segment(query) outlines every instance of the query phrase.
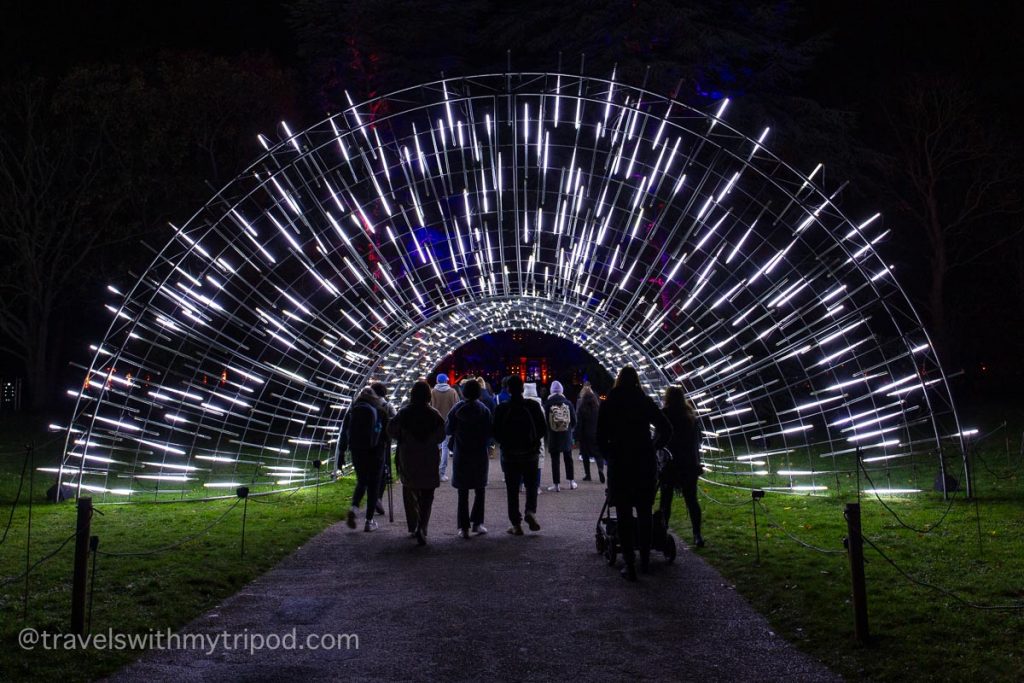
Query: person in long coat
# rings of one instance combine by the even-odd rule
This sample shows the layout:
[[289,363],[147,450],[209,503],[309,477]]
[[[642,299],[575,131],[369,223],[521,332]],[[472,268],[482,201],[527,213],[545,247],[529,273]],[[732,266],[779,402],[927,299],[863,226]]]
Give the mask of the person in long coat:
[[598,446],[597,432],[598,414],[600,407],[600,400],[589,384],[585,384],[577,401],[576,414],[577,421],[575,435],[578,442],[585,475],[583,481],[591,481],[590,459],[594,457],[600,482],[605,483],[604,459]]
[[431,405],[431,390],[427,381],[419,380],[411,388],[409,403],[398,412],[394,419],[389,422],[388,433],[398,444],[396,466],[402,483],[403,500],[409,532],[414,535],[419,545],[425,545],[435,491],[440,485],[440,443],[445,439],[445,421]]
[[694,542],[697,547],[704,547],[705,543],[701,533],[701,510],[697,497],[697,482],[703,471],[699,451],[701,439],[695,407],[685,396],[681,388],[673,386],[665,391],[662,411],[672,426],[672,436],[667,445],[668,450],[672,453],[672,458],[662,475],[659,508],[667,524],[670,517],[673,493],[677,489],[683,495],[689,515],[694,536]]
[[[599,410],[598,429],[599,446],[608,461],[609,497],[616,509],[625,565],[621,573],[630,581],[636,581],[635,554],[638,546],[642,571],[648,570],[652,531],[652,511],[655,497],[657,476],[656,451],[667,443],[672,434],[672,426],[652,399],[643,392],[636,369],[626,365],[619,373],[613,388]],[[656,438],[652,441],[651,426],[655,427]],[[636,513],[636,523],[634,528],[634,508]]]
[[[484,524],[484,505],[489,463],[487,448],[492,434],[492,413],[480,400],[481,388],[477,380],[469,380],[463,384],[464,399],[455,405],[449,413],[446,426],[446,434],[453,438],[454,444],[452,486],[458,490],[458,507],[457,511],[459,535],[463,538],[469,538],[470,525],[474,534],[487,534]],[[474,491],[473,511],[469,511],[469,492]]]

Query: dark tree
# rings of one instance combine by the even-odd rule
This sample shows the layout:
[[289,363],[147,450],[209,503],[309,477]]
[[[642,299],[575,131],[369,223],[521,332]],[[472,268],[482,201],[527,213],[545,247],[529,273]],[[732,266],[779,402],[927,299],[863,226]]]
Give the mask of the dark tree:
[[951,357],[949,282],[954,273],[992,257],[994,251],[1020,237],[1024,200],[1020,193],[1024,176],[1012,141],[1000,133],[1001,127],[979,104],[979,99],[963,78],[950,76],[913,78],[901,89],[902,95],[887,111],[890,135],[886,151],[876,158],[891,205],[898,208],[901,220],[914,231],[917,243],[925,245],[928,265],[927,304],[933,334],[942,354]]
[[294,109],[289,77],[269,59],[247,56],[232,59],[191,53],[162,55],[155,63],[142,65],[107,64],[77,67],[60,79],[12,78],[4,85],[0,105],[0,238],[5,257],[0,265],[0,349],[17,359],[24,369],[32,410],[42,409],[55,396],[61,361],[67,355],[63,337],[69,326],[76,327],[71,357],[84,358],[83,332],[101,334],[107,318],[101,286],[132,268],[142,268],[151,255],[137,245],[140,238],[153,234],[155,243],[165,241],[166,222],[186,219],[210,194],[210,184],[223,184],[258,156],[257,132],[272,131],[282,114]]

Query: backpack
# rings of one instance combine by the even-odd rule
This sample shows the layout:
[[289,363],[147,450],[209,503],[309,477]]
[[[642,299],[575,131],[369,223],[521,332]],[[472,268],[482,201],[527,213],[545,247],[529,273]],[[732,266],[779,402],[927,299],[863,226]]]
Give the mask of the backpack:
[[548,420],[548,424],[550,431],[558,433],[567,432],[571,423],[571,414],[569,405],[563,402],[559,402],[550,406]]
[[376,447],[380,441],[381,425],[376,408],[368,403],[359,402],[352,405],[349,412],[348,441],[349,449],[353,451],[363,451],[370,450]]
[[505,433],[512,438],[507,438],[501,444],[503,452],[512,455],[536,454],[540,445],[540,439],[529,410],[525,402],[509,402],[509,408],[504,417],[503,425]]

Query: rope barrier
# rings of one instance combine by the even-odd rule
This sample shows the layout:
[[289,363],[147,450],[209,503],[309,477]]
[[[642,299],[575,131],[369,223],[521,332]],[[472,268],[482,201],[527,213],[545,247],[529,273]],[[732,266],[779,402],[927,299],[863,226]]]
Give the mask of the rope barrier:
[[95,553],[107,556],[116,557],[135,557],[153,555],[168,551],[176,548],[203,535],[226,518],[228,514],[236,508],[241,503],[243,499],[239,498],[215,520],[205,528],[194,534],[186,537],[170,545],[155,549],[144,551],[132,551],[118,552],[106,551],[97,549]]
[[4,588],[25,578],[39,566],[56,555],[72,540],[77,536],[77,531],[65,539],[56,549],[33,564],[24,572],[14,577],[9,578],[0,583],[0,588]]
[[867,537],[862,536],[863,540],[870,546],[889,564],[906,579],[914,584],[934,590],[954,599],[966,606],[974,609],[994,611],[1007,611],[1024,610],[1024,603],[1019,603],[1003,605],[983,605],[974,603],[959,596],[950,590],[914,577],[902,568]]
[[757,503],[764,512],[769,525],[779,530],[793,541],[806,548],[822,554],[845,554],[846,550],[836,549],[828,549],[819,547],[804,541],[791,533],[782,526],[771,519],[768,509],[759,499]]
[[12,502],[8,520],[2,538],[0,538],[0,546],[7,540],[8,534],[12,524],[15,511],[20,498],[26,476],[26,472],[31,455],[29,449],[25,449],[25,456],[22,467],[17,491],[13,502]]
[[858,458],[860,467],[872,488],[872,492],[874,496],[883,507],[887,511],[894,517],[899,524],[907,529],[920,534],[927,534],[939,527],[946,518],[951,509],[955,499],[955,491],[953,496],[950,496],[947,506],[945,510],[937,522],[932,525],[927,529],[919,529],[906,523],[900,517],[882,498],[879,494],[876,486],[870,476],[862,461]]

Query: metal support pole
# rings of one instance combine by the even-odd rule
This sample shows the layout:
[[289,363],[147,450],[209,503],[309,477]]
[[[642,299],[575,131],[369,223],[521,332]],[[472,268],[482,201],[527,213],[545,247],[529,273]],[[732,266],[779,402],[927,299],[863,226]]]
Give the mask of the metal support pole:
[[241,530],[240,556],[244,559],[245,551],[245,535],[247,516],[247,507],[250,488],[243,486],[236,489],[236,496],[243,499],[243,516]]
[[965,490],[967,498],[970,499],[975,496],[973,466],[970,457],[970,450],[965,444],[963,448],[963,457],[965,480]]
[[764,496],[764,491],[755,489],[751,491],[752,501],[752,507],[754,531],[756,558],[756,564],[760,564],[759,539],[758,534],[757,515],[756,511],[757,505],[757,501]]
[[78,498],[77,506],[76,539],[73,572],[71,616],[71,632],[80,635],[84,633],[85,617],[86,587],[90,538],[91,519],[93,510],[91,497]]
[[27,621],[28,617],[28,603],[30,571],[30,557],[32,522],[32,511],[34,492],[33,488],[34,460],[34,444],[30,444],[26,446],[27,453],[29,485],[28,496],[28,517],[26,542],[25,573],[25,582],[23,596],[23,619]]
[[321,470],[323,462],[318,459],[314,461],[314,465],[316,469],[316,480],[315,503],[315,514],[318,514],[319,498],[319,494],[321,478]]
[[848,503],[845,507],[844,515],[846,519],[848,532],[845,544],[847,549],[850,566],[854,615],[855,637],[861,643],[867,643],[869,639],[866,587],[864,567],[863,541],[861,528],[860,503]]

